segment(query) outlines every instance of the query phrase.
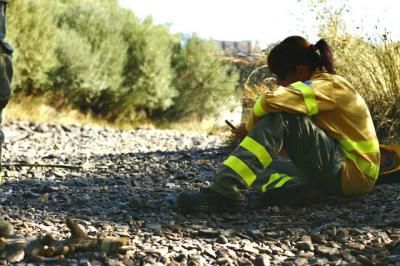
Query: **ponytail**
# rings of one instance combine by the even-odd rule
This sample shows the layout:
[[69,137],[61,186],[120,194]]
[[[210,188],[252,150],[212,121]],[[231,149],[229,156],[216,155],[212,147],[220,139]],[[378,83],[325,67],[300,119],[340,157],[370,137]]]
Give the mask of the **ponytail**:
[[315,45],[315,48],[318,49],[319,53],[319,68],[325,68],[328,73],[335,74],[336,72],[334,68],[334,62],[332,50],[330,46],[328,44],[324,39],[320,39]]

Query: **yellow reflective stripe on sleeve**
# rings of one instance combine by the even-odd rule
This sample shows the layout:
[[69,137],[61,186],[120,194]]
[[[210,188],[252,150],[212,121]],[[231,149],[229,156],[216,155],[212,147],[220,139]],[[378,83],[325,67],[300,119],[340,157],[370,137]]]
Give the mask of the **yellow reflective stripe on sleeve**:
[[345,150],[344,151],[346,158],[347,158],[353,161],[359,168],[363,173],[369,176],[375,180],[378,178],[379,172],[379,165],[374,164],[363,159],[359,158],[355,155]]
[[306,113],[310,116],[314,115],[318,113],[318,108],[317,103],[315,99],[315,95],[312,87],[302,82],[299,81],[292,84],[290,85],[297,89],[303,94],[304,100],[308,110],[308,113]]
[[225,160],[223,164],[229,167],[241,177],[249,187],[251,186],[256,179],[256,176],[254,172],[241,160],[235,156],[230,155],[227,160]]
[[376,140],[355,141],[353,141],[349,139],[344,139],[346,140],[342,140],[339,142],[341,147],[345,150],[349,152],[354,151],[356,151],[360,153],[379,152],[379,142]]
[[261,117],[267,114],[267,113],[262,106],[262,104],[263,96],[260,96],[255,103],[254,107],[253,108],[253,113],[254,113],[256,117]]
[[275,188],[279,188],[283,186],[285,184],[292,179],[294,178],[290,176],[285,176],[287,177],[281,178],[283,179],[279,181],[275,186]]
[[263,146],[253,139],[249,137],[247,137],[240,143],[240,147],[241,146],[256,156],[262,165],[266,168],[271,164],[272,160],[271,156],[270,155],[267,151],[264,146]]
[[267,187],[272,183],[283,177],[288,176],[285,174],[277,173],[273,173],[275,174],[270,175],[269,181],[265,184],[263,185],[261,190],[263,191],[261,192],[266,192]]
[[379,174],[379,165],[374,164],[363,159],[352,153],[350,153],[354,151],[360,153],[368,153],[379,152],[379,142],[376,140],[354,141],[349,139],[345,139],[338,142],[344,151],[346,157],[354,162],[363,173],[373,178],[373,179],[377,179]]

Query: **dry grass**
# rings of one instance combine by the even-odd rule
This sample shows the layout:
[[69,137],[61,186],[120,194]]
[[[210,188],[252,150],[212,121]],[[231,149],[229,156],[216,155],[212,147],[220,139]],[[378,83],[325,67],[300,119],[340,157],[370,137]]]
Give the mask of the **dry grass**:
[[33,98],[27,97],[25,98],[12,98],[4,110],[4,120],[18,120],[33,121],[43,123],[69,125],[89,125],[93,127],[110,127],[120,129],[134,128],[134,125],[122,124],[115,124],[96,118],[89,114],[84,114],[75,109],[67,108],[57,109],[46,103],[46,99],[35,97]]
[[137,122],[123,122],[117,121],[113,123],[104,119],[100,119],[90,114],[85,114],[75,109],[63,107],[59,110],[48,104],[46,99],[35,97],[28,97],[24,98],[12,98],[4,110],[4,121],[18,120],[31,121],[42,123],[69,125],[88,125],[92,127],[107,127],[122,130],[129,130],[139,128],[160,128],[185,131],[195,131],[204,132],[212,135],[219,134],[226,134],[229,132],[229,128],[224,125],[219,125],[214,118],[201,121],[190,119],[183,120],[171,123],[165,123],[158,121],[146,121],[142,120]]
[[[269,78],[264,78],[261,80],[256,80],[251,83],[247,81],[243,86],[242,101],[244,110],[242,120],[242,122],[246,122],[247,118],[251,111],[252,106],[253,107],[256,100],[263,92],[270,90],[272,90],[277,87],[276,80],[272,77],[267,77]],[[253,75],[254,71],[261,71],[266,67],[264,66],[256,69],[252,72]],[[250,75],[247,80],[248,81],[250,80]]]
[[348,35],[341,37],[335,37],[331,42],[333,46],[337,60],[337,66],[338,72],[346,77],[355,88],[364,98],[368,105],[374,121],[379,138],[384,143],[394,143],[400,140],[399,131],[400,133],[400,44],[388,41],[384,39],[381,41],[368,42],[360,38],[354,38]]

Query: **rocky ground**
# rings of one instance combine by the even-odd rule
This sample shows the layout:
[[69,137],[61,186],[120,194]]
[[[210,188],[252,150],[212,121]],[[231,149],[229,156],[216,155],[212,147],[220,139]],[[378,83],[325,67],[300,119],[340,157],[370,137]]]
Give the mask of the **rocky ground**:
[[67,217],[74,218],[90,239],[103,239],[109,237],[130,238],[121,250],[105,249],[102,245],[92,250],[71,252],[64,256],[32,256],[26,252],[15,249],[4,251],[5,238],[0,238],[0,264],[15,263],[22,265],[29,263],[44,265],[256,265],[377,265],[400,264],[400,185],[380,185],[368,196],[346,199],[333,198],[310,206],[297,208],[275,207],[260,208],[251,202],[241,214],[193,214],[181,213],[176,209],[175,198],[180,191],[187,189],[195,190],[209,183],[211,175],[229,151],[223,147],[224,138],[207,134],[161,130],[145,130],[121,131],[84,127],[49,125],[21,122],[5,124],[6,140],[3,156],[5,164],[58,164],[82,167],[75,169],[44,167],[7,166],[0,191],[0,217],[14,227],[15,237],[27,239],[42,238],[46,235],[61,241],[69,238],[71,234],[65,223]]

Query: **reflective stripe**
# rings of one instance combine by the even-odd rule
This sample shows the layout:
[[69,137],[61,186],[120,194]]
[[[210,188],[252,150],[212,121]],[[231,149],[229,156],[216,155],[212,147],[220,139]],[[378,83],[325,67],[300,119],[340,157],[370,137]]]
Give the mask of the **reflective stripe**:
[[341,147],[345,150],[349,152],[354,151],[358,151],[356,152],[362,153],[379,152],[379,142],[376,140],[357,141],[353,141],[349,139],[344,139],[346,140],[342,140],[339,142]]
[[284,174],[278,173],[273,173],[275,174],[270,175],[269,181],[264,185],[263,185],[261,190],[263,191],[261,192],[266,192],[267,187],[272,183],[281,178],[288,175]]
[[235,172],[245,181],[248,186],[251,186],[256,179],[256,176],[254,172],[241,160],[235,156],[230,155],[228,158],[223,164],[227,166],[233,170]]
[[247,137],[240,143],[240,147],[241,146],[256,156],[260,162],[264,167],[265,168],[269,166],[272,161],[272,159],[270,155],[267,151],[264,146],[263,146],[253,139],[249,137]]
[[281,178],[283,179],[279,181],[275,186],[275,188],[277,188],[281,187],[286,183],[292,179],[294,178],[290,176],[285,176],[287,177]]
[[354,151],[360,153],[370,153],[379,152],[379,142],[376,140],[354,141],[349,139],[345,139],[338,142],[344,151],[346,157],[354,162],[362,172],[368,176],[372,177],[373,179],[377,179],[379,174],[379,165],[374,164],[355,155],[350,152]]
[[302,82],[298,81],[298,82],[293,83],[290,85],[297,89],[303,94],[304,100],[308,110],[308,113],[306,113],[310,116],[314,115],[318,113],[318,108],[317,103],[315,99],[315,95],[312,87]]
[[271,175],[269,180],[266,184],[262,186],[261,190],[263,191],[261,192],[266,192],[268,186],[274,182],[280,179],[282,179],[273,187],[275,188],[279,188],[281,187],[289,181],[293,179],[294,178],[285,174],[275,173]]
[[377,165],[363,159],[359,158],[355,155],[345,150],[344,151],[345,157],[353,161],[359,168],[362,172],[368,176],[369,176],[375,180],[378,178],[379,170],[379,165]]
[[253,108],[253,113],[254,113],[256,117],[261,117],[267,114],[269,112],[266,112],[262,106],[262,104],[263,96],[260,96],[255,103],[254,107]]

